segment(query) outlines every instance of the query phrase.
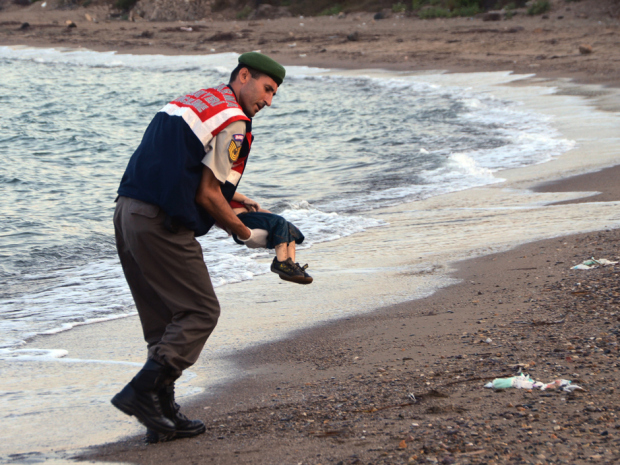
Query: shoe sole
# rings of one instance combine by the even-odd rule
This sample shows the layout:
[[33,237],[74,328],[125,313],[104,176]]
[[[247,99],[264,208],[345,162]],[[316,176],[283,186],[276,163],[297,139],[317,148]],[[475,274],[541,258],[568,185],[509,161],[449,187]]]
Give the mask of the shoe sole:
[[[122,412],[129,416],[134,416],[141,423],[148,428],[164,434],[174,433],[175,429],[174,425],[171,421],[171,427],[167,427],[159,423],[155,423],[150,420],[148,416],[144,415],[137,409],[134,406],[131,402],[125,402],[121,395],[122,392],[115,395],[111,400],[112,405],[114,406]],[[135,395],[133,395],[134,399]]]
[[313,282],[313,278],[299,277],[292,277],[285,275],[280,274],[278,273],[280,277],[280,279],[291,282],[299,284],[309,284]]
[[299,284],[309,284],[313,282],[313,278],[309,276],[290,276],[277,270],[278,269],[271,268],[271,272],[272,272],[279,275],[280,279],[291,282]]
[[204,424],[199,427],[193,430],[177,430],[173,433],[167,434],[158,433],[152,430],[148,430],[145,438],[147,444],[153,444],[161,442],[166,442],[171,441],[176,439],[191,438],[197,436],[206,432],[206,427]]

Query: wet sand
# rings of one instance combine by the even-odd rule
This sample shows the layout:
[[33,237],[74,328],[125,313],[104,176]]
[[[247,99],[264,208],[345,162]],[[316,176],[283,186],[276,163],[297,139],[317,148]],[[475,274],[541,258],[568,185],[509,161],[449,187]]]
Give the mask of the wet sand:
[[[620,459],[620,421],[618,344],[620,337],[620,265],[584,271],[569,268],[591,257],[619,260],[620,230],[609,230],[533,242],[509,251],[459,263],[454,275],[460,283],[438,291],[431,297],[386,308],[298,333],[295,337],[244,352],[234,359],[247,376],[184,409],[188,415],[205,420],[208,433],[194,439],[144,446],[140,437],[96,448],[83,459],[139,463],[290,464],[497,463],[617,463]],[[493,390],[482,387],[493,378],[513,376],[520,371],[546,383],[564,377],[583,387],[584,391]],[[593,183],[618,169],[614,168],[558,182],[555,188],[573,192],[584,182]],[[620,188],[611,182],[603,192],[609,200],[620,201]]]

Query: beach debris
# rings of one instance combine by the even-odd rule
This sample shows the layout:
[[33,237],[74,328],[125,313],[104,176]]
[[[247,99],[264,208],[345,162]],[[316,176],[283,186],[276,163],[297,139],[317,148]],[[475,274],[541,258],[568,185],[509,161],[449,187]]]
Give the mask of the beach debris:
[[20,29],[21,30],[26,30],[30,28],[30,24],[27,22],[25,22],[21,24]]
[[41,5],[42,8],[45,8],[47,6],[47,2],[43,2]]
[[350,41],[358,41],[359,39],[359,33],[360,32],[356,31],[352,33],[347,35],[347,40]]
[[192,32],[193,30],[193,28],[191,27],[180,27],[180,30],[183,31],[188,32]]
[[592,258],[583,262],[582,263],[572,267],[571,269],[582,270],[588,270],[602,266],[614,265],[618,263],[617,261],[612,261],[605,259],[596,259]]
[[86,20],[89,22],[93,22],[93,17],[89,14],[87,13],[84,15]]
[[67,28],[75,28],[78,26],[71,20],[66,20],[66,22],[65,23]]
[[571,380],[562,379],[558,379],[550,383],[546,383],[534,380],[528,375],[521,373],[520,375],[507,378],[497,378],[485,385],[484,388],[503,389],[513,388],[530,390],[535,389],[543,390],[552,389],[560,389],[566,392],[572,392],[575,390],[583,390],[583,388],[577,385],[572,384]]
[[585,55],[593,53],[593,47],[587,44],[583,44],[579,46],[579,50],[580,54]]

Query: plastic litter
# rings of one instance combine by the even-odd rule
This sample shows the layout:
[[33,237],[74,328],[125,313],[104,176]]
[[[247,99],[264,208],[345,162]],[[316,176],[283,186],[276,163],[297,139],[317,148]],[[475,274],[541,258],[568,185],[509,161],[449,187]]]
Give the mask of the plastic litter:
[[582,270],[587,270],[595,268],[599,266],[603,266],[614,265],[618,263],[617,261],[612,261],[605,259],[594,259],[593,257],[589,260],[587,260],[577,265],[572,267],[571,269]]
[[583,390],[583,388],[577,385],[572,384],[571,380],[562,379],[558,379],[550,383],[545,383],[533,380],[530,376],[522,373],[520,375],[508,378],[497,378],[485,385],[484,388],[503,389],[512,388],[533,390],[534,389],[544,390],[551,389],[560,389],[566,392],[572,392],[575,390]]

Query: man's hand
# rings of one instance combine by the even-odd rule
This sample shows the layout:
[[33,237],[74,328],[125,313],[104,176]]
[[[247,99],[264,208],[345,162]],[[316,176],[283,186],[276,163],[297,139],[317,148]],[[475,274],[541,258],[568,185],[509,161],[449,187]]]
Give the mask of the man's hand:
[[195,201],[201,206],[221,225],[227,230],[237,235],[237,237],[243,241],[250,239],[252,232],[239,220],[222,194],[219,180],[215,176],[209,167],[204,166],[202,176],[201,183],[196,194]]

